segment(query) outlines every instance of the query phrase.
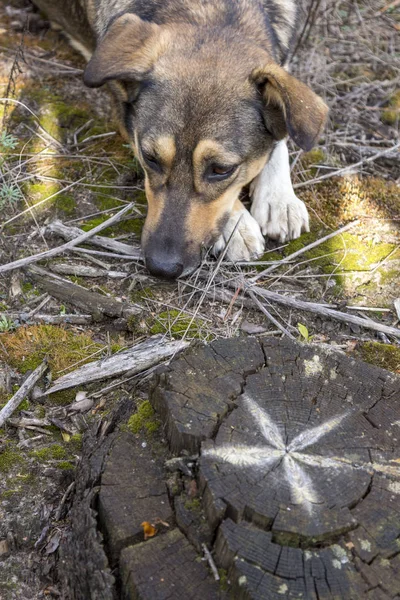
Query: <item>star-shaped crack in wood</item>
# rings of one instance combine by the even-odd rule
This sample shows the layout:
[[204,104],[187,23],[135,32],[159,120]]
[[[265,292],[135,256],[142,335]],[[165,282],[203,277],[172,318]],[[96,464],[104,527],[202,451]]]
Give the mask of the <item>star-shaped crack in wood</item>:
[[305,453],[304,450],[338,427],[342,421],[351,415],[351,411],[345,412],[326,421],[320,425],[301,432],[290,443],[286,444],[281,431],[266,412],[253,400],[245,393],[242,397],[245,406],[248,410],[266,443],[265,446],[251,446],[228,444],[213,448],[203,448],[202,456],[228,463],[240,468],[255,468],[259,470],[269,470],[277,467],[282,468],[283,474],[290,488],[295,503],[303,506],[308,512],[312,511],[314,505],[323,503],[324,499],[320,497],[311,478],[301,464],[313,467],[336,469],[362,469],[370,474],[379,473],[400,479],[400,467],[373,462],[360,462],[354,463],[344,457],[326,457],[319,455]]

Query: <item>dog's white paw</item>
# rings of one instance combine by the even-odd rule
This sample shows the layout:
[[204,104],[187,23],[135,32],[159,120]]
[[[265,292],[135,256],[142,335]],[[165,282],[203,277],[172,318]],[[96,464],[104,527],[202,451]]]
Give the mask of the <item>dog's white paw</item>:
[[[232,214],[225,226],[222,234],[212,248],[212,253],[216,255],[220,254],[224,249],[229,240],[229,243],[226,258],[232,262],[243,261],[248,261],[257,258],[263,254],[265,244],[264,239],[257,222],[244,207]],[[231,239],[230,238],[239,219],[241,219]]]
[[301,233],[309,231],[309,219],[307,209],[305,205],[294,193],[292,189],[283,190],[280,194],[268,195],[268,189],[257,189],[257,184],[253,188],[253,201],[251,209],[251,214],[260,226],[262,233],[272,239],[284,242],[299,237]]

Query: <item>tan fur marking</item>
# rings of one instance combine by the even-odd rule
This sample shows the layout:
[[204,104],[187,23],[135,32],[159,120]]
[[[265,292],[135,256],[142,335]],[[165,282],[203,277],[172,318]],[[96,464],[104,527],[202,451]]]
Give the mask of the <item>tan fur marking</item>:
[[219,221],[223,218],[225,214],[230,213],[239,195],[242,185],[237,185],[229,188],[219,197],[211,203],[192,203],[189,209],[186,221],[186,237],[188,241],[194,243],[195,245],[208,244],[219,234]]
[[146,195],[148,206],[148,210],[146,219],[142,235],[142,243],[145,242],[151,232],[155,231],[159,223],[164,207],[165,201],[163,195],[159,194],[156,199],[151,189],[147,175],[146,174],[145,181],[145,187]]
[[195,167],[201,166],[203,160],[215,158],[217,160],[225,161],[230,164],[234,164],[240,160],[240,158],[236,153],[226,151],[223,146],[213,139],[202,139],[197,145],[193,153],[193,163]]
[[266,155],[246,165],[246,169],[241,177],[230,186],[224,193],[211,203],[203,203],[193,202],[189,209],[186,221],[186,236],[189,241],[199,244],[204,243],[206,244],[210,242],[210,238],[215,236],[219,233],[220,220],[227,214],[239,209],[239,204],[235,210],[235,207],[240,193],[243,187],[255,178],[264,166],[268,155]]
[[214,160],[225,165],[234,165],[240,162],[240,157],[236,154],[232,152],[227,152],[223,147],[223,146],[216,141],[211,139],[203,139],[197,145],[193,153],[193,166],[195,177],[195,187],[197,188],[201,187],[201,183],[204,170],[204,164],[206,160]]
[[151,141],[144,141],[142,146],[144,150],[151,154],[154,153],[160,161],[165,168],[171,168],[175,158],[176,152],[176,147],[175,140],[174,136],[163,135]]

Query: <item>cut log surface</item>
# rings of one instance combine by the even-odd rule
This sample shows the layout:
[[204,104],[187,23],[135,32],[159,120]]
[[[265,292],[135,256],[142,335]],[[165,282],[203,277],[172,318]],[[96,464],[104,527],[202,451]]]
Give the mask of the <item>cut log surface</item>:
[[178,528],[166,534],[135,546],[127,548],[122,552],[120,565],[122,584],[127,598],[145,600],[167,599],[186,600],[218,600],[220,597],[217,586],[211,580],[204,563],[202,563],[194,549]]
[[162,461],[154,461],[151,451],[148,446],[142,447],[141,443],[130,434],[126,433],[121,435],[113,447],[107,462],[102,478],[102,483],[99,494],[99,517],[105,533],[111,559],[114,564],[118,559],[121,549],[131,544],[143,541],[143,533],[142,522],[153,521],[158,518],[167,523],[173,522],[173,513],[168,497],[167,490],[163,477]]
[[[214,557],[218,566],[226,570],[232,586],[232,597],[259,600],[276,598],[331,599],[392,599],[400,597],[400,377],[328,349],[284,340],[259,340],[249,338],[221,341],[193,348],[178,357],[156,377],[149,398],[164,420],[167,439],[173,452],[199,452],[198,482],[207,521],[214,534]],[[132,598],[151,598],[136,590]]]

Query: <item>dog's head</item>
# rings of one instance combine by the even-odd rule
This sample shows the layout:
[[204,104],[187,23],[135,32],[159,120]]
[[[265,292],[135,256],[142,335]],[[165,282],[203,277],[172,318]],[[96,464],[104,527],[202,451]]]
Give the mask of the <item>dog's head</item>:
[[210,246],[219,235],[242,189],[259,173],[271,153],[275,142],[289,134],[302,148],[311,149],[323,128],[327,112],[325,103],[305,85],[290,75],[273,61],[268,53],[222,29],[220,37],[210,32],[180,25],[162,26],[147,22],[132,14],[126,14],[114,21],[98,46],[85,71],[84,80],[87,85],[97,87],[108,81],[117,82],[123,99],[125,126],[138,158],[144,168],[148,210],[142,237],[142,244],[147,266],[153,274],[173,278],[191,271],[199,264],[202,246]]

